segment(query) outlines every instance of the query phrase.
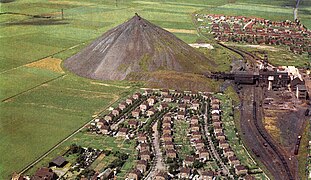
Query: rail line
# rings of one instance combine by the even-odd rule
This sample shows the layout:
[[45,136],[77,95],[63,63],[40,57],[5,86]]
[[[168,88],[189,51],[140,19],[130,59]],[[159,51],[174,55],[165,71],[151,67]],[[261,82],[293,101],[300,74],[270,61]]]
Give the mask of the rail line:
[[294,179],[290,171],[290,169],[283,155],[282,155],[274,144],[261,128],[258,123],[257,112],[257,102],[255,100],[255,87],[253,87],[254,94],[253,99],[253,116],[254,124],[256,128],[261,136],[267,143],[275,153],[277,155],[281,162],[286,172],[286,173],[290,180],[294,180]]
[[[287,175],[290,180],[294,180],[294,178],[291,173],[290,170],[290,169],[284,157],[278,149],[274,144],[270,138],[270,137],[267,136],[265,131],[259,126],[258,121],[257,106],[256,97],[259,98],[256,96],[255,85],[253,88],[253,118],[255,127],[258,131],[260,135],[266,142],[271,148],[277,156],[281,162],[281,163],[285,170]],[[261,61],[263,60],[249,52],[242,50],[233,48],[225,45],[219,42],[218,43],[219,45],[225,48],[238,54],[245,60],[249,60],[249,61],[253,67],[259,61],[263,62]],[[252,67],[250,70],[254,70]]]

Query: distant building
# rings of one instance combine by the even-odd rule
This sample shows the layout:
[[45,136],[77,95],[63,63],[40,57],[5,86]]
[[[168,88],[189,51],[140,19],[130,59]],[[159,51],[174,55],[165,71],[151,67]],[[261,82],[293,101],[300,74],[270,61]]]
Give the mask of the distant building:
[[135,169],[133,170],[128,174],[127,178],[130,180],[140,180],[142,176],[142,175],[140,171],[141,170]]
[[49,168],[44,167],[39,169],[38,169],[35,173],[30,179],[31,180],[57,180],[58,176]]
[[161,171],[156,175],[155,180],[168,180],[169,178],[168,174],[166,172],[162,171]]
[[49,163],[49,167],[55,166],[59,168],[60,167],[64,167],[68,162],[64,157],[60,156],[57,157],[50,162]]
[[214,176],[214,172],[212,171],[203,171],[201,174],[202,180],[213,180]]
[[296,90],[296,97],[299,99],[307,99],[308,95],[308,93],[307,89],[305,85],[297,85]]

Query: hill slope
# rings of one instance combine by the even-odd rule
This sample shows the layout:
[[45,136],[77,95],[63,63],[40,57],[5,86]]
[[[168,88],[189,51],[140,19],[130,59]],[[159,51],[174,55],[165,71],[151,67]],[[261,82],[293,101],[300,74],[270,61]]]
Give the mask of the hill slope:
[[151,23],[137,15],[135,15],[132,19],[112,29],[104,34],[80,52],[65,61],[64,66],[71,71],[81,76],[93,79],[106,80],[124,80],[132,73],[137,74],[137,72],[150,72],[160,70],[171,70],[181,72],[187,72],[198,73],[206,71],[210,62],[204,55],[188,45],[169,32]]

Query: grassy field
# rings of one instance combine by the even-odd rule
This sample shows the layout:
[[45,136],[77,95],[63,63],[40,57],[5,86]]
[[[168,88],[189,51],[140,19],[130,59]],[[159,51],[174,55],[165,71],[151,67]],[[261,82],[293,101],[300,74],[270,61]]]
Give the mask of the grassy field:
[[[239,4],[244,3],[252,5],[253,1],[238,1],[234,4],[228,4],[228,0],[213,1],[209,0],[158,0],[154,1],[118,0],[117,6],[114,0],[87,0],[83,1],[73,0],[62,1],[58,0],[20,0],[7,3],[1,3],[0,14],[0,97],[1,101],[0,108],[0,179],[7,179],[13,171],[18,171],[38,157],[58,142],[90,119],[92,115],[101,111],[121,97],[125,96],[142,84],[127,82],[103,82],[93,81],[78,77],[64,70],[64,72],[49,68],[60,62],[50,62],[42,66],[31,66],[32,63],[48,57],[52,57],[64,60],[77,52],[86,45],[109,29],[131,18],[136,12],[157,25],[169,29],[176,35],[188,43],[192,43],[201,38],[200,34],[192,33],[196,28],[192,20],[192,14],[196,12],[211,9],[215,12],[228,9],[240,9]],[[219,62],[219,67],[226,71],[228,67],[228,63]],[[282,4],[264,0],[262,5],[269,3],[279,7]],[[306,17],[303,13],[307,14],[311,8],[307,7],[301,14],[302,19]],[[30,15],[49,16],[53,18],[34,18]],[[64,9],[64,19],[61,18],[61,9]],[[285,18],[291,16],[287,10]],[[259,10],[252,13],[263,14]],[[276,2],[286,2],[280,0]]]
[[178,151],[178,155],[180,159],[184,160],[187,156],[191,156],[191,152],[195,151],[193,150],[195,149],[191,146],[190,141],[187,136],[189,128],[189,123],[182,121],[177,120],[177,121],[174,122],[174,129],[175,131],[173,135],[174,136],[174,140],[175,146],[177,146]]

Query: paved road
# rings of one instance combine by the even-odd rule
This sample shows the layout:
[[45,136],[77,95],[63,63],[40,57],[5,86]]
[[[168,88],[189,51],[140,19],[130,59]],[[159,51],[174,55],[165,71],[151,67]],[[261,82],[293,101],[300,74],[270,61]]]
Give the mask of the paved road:
[[166,171],[166,168],[163,157],[160,147],[159,143],[159,133],[157,129],[157,127],[158,121],[155,123],[154,124],[152,128],[153,130],[153,136],[152,134],[153,140],[153,144],[155,156],[155,163],[152,165],[150,173],[147,175],[145,179],[147,180],[151,180],[154,179],[154,178],[159,171]]

